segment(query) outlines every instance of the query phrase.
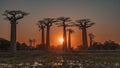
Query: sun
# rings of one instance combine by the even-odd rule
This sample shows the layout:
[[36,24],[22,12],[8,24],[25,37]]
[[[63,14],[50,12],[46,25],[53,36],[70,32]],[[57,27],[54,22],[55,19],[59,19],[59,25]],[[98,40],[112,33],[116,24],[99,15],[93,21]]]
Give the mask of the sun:
[[63,38],[59,38],[59,42],[62,43],[63,43],[64,39]]

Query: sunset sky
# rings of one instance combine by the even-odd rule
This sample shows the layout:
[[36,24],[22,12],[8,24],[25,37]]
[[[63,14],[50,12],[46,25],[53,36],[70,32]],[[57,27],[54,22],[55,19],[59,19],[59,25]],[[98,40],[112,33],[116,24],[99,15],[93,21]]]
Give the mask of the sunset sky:
[[[28,39],[36,39],[37,43],[41,43],[41,32],[37,31],[39,30],[36,24],[38,21],[42,19],[48,17],[53,18],[62,17],[60,16],[68,17],[72,17],[70,18],[74,21],[80,19],[87,18],[91,19],[92,22],[96,23],[96,24],[88,29],[88,33],[92,33],[96,36],[94,40],[98,42],[103,42],[107,40],[112,40],[118,42],[116,43],[120,43],[120,0],[0,0],[0,37],[10,40],[10,25],[9,21],[4,20],[2,14],[6,10],[22,10],[31,14],[27,16],[20,20],[18,25],[17,26],[17,41],[22,42],[29,43]],[[58,40],[62,37],[62,27],[51,26],[51,45],[59,45],[63,44]],[[74,27],[75,33],[72,34],[72,45],[75,46],[81,44],[82,44],[81,39],[81,30],[80,30],[76,27]]]

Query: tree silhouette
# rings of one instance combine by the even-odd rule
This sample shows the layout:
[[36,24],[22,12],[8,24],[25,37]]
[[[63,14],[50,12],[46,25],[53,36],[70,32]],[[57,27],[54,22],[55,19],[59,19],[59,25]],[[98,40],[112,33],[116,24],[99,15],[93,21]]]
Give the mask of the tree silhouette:
[[106,50],[118,50],[120,47],[120,45],[114,41],[110,40],[106,41],[103,43],[103,49]]
[[68,49],[71,50],[71,33],[74,33],[74,30],[72,29],[67,29],[69,33],[68,36]]
[[43,20],[40,20],[37,24],[39,28],[39,31],[42,31],[41,38],[41,43],[44,48],[45,46],[45,42],[44,35],[45,23]]
[[44,18],[43,20],[46,27],[47,28],[46,33],[46,45],[47,49],[50,48],[50,28],[55,21],[55,19],[53,18]]
[[14,11],[16,10],[8,11],[10,10],[6,10],[3,15],[6,17],[5,19],[10,21],[11,27],[11,40],[10,38],[11,42],[11,51],[16,52],[16,24],[18,24],[18,20],[23,18],[25,16],[29,14],[27,13],[26,13],[20,10]]
[[89,33],[90,45],[91,48],[93,44],[93,40],[94,38],[96,36],[91,33]]
[[10,42],[7,40],[3,38],[0,38],[0,51],[8,51],[8,50],[10,46]]
[[88,48],[91,50],[101,50],[103,48],[103,44],[99,42],[94,42],[91,47]]
[[95,24],[91,22],[90,19],[79,19],[81,20],[76,20],[75,26],[80,27],[78,28],[82,30],[82,41],[83,47],[85,50],[88,49],[87,34],[87,30],[85,30],[93,25]]
[[29,41],[29,46],[32,47],[33,42],[30,38]]
[[33,46],[35,46],[36,42],[36,40],[35,39],[31,40],[33,41]]
[[66,50],[67,48],[67,43],[66,32],[66,28],[71,26],[70,23],[71,20],[70,17],[59,17],[58,19],[57,17],[57,22],[59,22],[55,24],[59,26],[57,27],[63,27],[63,40],[64,38],[63,45],[63,50]]

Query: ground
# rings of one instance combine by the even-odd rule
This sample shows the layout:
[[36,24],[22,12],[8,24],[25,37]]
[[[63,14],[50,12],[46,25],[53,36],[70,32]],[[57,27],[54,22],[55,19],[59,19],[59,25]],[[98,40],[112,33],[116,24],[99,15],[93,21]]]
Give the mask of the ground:
[[50,52],[46,51],[47,52],[39,51],[20,51],[15,53],[5,52],[0,52],[0,68],[3,67],[3,68],[6,67],[10,68],[11,66],[11,68],[15,67],[26,68],[31,68],[29,67],[35,68],[33,67],[40,68],[94,68],[92,67],[97,68],[120,68],[120,51],[87,51],[71,52],[59,52],[55,51],[54,53],[54,51]]

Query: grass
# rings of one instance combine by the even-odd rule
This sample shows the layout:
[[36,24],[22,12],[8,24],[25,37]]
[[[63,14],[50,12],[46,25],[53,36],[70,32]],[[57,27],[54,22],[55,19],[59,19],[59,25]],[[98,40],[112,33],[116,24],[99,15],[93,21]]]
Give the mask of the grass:
[[[24,52],[19,52],[15,53],[3,52],[5,53],[1,52],[0,55],[0,63],[24,63],[29,62],[31,63],[35,61],[39,61],[41,60],[45,62],[49,62],[56,61],[59,59],[68,60],[73,60],[77,61],[77,60],[81,61],[92,60],[96,62],[102,62],[100,63],[107,62],[111,63],[118,62],[120,63],[120,54],[119,52],[109,53],[111,52],[107,53],[102,52],[104,53],[66,53],[68,54],[63,53],[59,54],[60,53],[53,53],[49,52],[49,53],[37,51],[26,51]],[[60,57],[62,58],[59,58]]]
[[92,52],[92,53],[88,51],[86,52],[60,52],[54,51],[50,52],[34,51],[21,51],[19,52],[14,53],[6,52],[0,52],[0,68],[2,67],[3,68],[17,68],[15,67],[22,68],[36,68],[34,67],[39,68],[94,68],[92,67],[97,68],[120,68],[120,53],[118,52]]

